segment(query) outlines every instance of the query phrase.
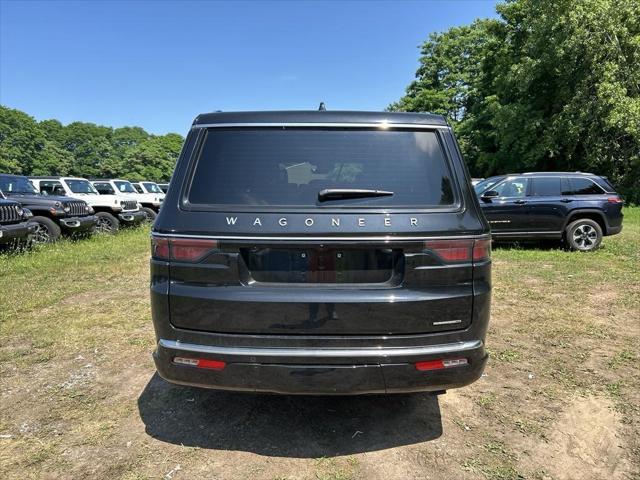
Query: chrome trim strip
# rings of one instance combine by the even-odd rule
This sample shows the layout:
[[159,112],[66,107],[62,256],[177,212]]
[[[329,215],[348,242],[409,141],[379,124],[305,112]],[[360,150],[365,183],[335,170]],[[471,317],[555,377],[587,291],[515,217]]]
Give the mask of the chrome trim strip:
[[461,319],[456,319],[458,320],[437,321],[432,323],[433,326],[449,325],[454,324],[458,324],[462,323],[462,320]]
[[363,128],[378,127],[382,129],[402,128],[417,129],[449,129],[449,125],[423,124],[410,124],[382,122],[356,123],[298,122],[272,122],[268,123],[224,123],[202,124],[194,124],[190,129],[213,128],[257,127],[316,127]]
[[247,357],[276,356],[303,358],[322,358],[345,357],[357,358],[368,357],[383,357],[387,358],[400,357],[411,355],[430,355],[454,353],[477,349],[483,347],[483,342],[479,340],[416,347],[360,348],[273,348],[212,346],[183,343],[179,341],[160,339],[158,343],[161,348],[205,354]]
[[560,234],[563,232],[561,231],[515,231],[513,232],[492,232],[491,236],[510,235],[525,235],[546,234]]
[[228,240],[251,240],[268,241],[272,240],[281,241],[381,241],[412,241],[435,240],[468,239],[490,239],[490,234],[447,236],[347,236],[329,236],[325,237],[311,236],[298,236],[300,237],[282,235],[272,236],[253,236],[249,235],[241,236],[219,235],[212,235],[168,234],[155,232],[151,232],[151,236],[162,237],[167,237],[205,239]]

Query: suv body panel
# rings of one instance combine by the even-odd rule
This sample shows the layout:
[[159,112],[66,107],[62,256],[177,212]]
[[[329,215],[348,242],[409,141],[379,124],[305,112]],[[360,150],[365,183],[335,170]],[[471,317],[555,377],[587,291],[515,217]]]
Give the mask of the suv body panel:
[[[226,389],[283,393],[350,394],[438,390],[466,385],[479,377],[486,361],[484,342],[490,309],[490,260],[447,264],[425,248],[425,241],[488,239],[488,227],[469,182],[469,177],[450,129],[440,116],[412,114],[329,112],[252,112],[200,115],[185,142],[164,203],[153,229],[154,242],[163,239],[218,240],[218,246],[194,263],[151,257],[151,294],[152,312],[158,345],[154,355],[159,374],[175,383]],[[455,201],[442,207],[323,206],[319,208],[299,207],[212,206],[189,203],[189,192],[194,163],[209,128],[271,128],[275,126],[299,129],[343,129],[348,136],[351,129],[434,132],[451,171]],[[467,366],[436,372],[417,372],[415,361],[462,357],[468,360]],[[225,360],[227,367],[221,371],[206,371],[174,363],[175,356],[195,356]],[[351,263],[344,269],[334,266],[346,258]],[[320,264],[329,265],[326,272],[317,273]],[[364,257],[375,253],[378,263]],[[288,267],[279,269],[283,261]]]

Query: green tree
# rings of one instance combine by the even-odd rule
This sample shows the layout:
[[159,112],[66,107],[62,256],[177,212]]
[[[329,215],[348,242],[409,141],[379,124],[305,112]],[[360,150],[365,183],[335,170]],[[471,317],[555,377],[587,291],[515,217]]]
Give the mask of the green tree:
[[447,115],[460,139],[461,147],[472,172],[477,175],[533,170],[584,170],[608,176],[631,201],[640,202],[640,11],[636,0],[512,0],[497,6],[500,20],[478,21],[467,27],[456,27],[442,34],[432,35],[422,48],[421,65],[405,96],[389,108],[412,111],[431,111]]

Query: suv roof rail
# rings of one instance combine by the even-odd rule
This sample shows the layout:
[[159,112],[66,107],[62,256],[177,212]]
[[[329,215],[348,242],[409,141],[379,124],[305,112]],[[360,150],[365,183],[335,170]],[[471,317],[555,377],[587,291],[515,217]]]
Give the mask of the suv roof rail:
[[535,172],[526,172],[521,175],[537,175],[541,174],[558,175],[594,175],[593,173],[587,172],[575,171],[571,172],[567,171],[539,171]]

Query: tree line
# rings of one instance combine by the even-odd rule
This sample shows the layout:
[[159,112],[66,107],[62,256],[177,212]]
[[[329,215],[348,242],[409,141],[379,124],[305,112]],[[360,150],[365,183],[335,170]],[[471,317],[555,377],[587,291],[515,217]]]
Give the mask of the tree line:
[[422,46],[416,77],[399,101],[389,106],[389,110],[440,113],[447,117],[455,130],[463,153],[472,175],[484,177],[494,174],[546,170],[588,171],[608,177],[628,201],[640,204],[640,8],[637,0],[511,0],[497,6],[498,18],[477,20],[471,24],[432,34]]
[[10,173],[28,175],[71,175],[85,177],[103,177],[139,180],[169,181],[184,140],[182,136],[174,133],[163,135],[153,135],[138,127],[113,128],[84,122],[74,122],[65,126],[56,120],[37,121],[26,113],[0,105],[0,173]]

